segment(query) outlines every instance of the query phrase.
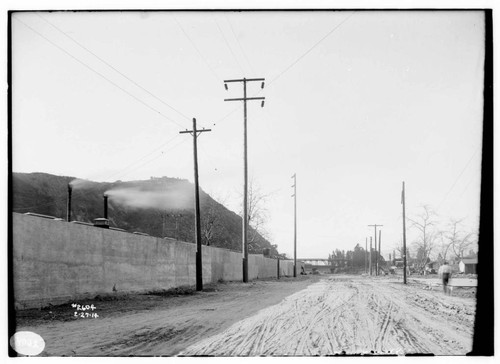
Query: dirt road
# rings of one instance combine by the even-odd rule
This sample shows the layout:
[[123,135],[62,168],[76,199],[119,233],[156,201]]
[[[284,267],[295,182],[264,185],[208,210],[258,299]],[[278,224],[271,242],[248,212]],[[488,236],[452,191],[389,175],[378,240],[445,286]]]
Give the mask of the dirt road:
[[74,308],[68,305],[41,311],[21,312],[18,316],[18,331],[30,330],[41,335],[47,344],[42,356],[129,356],[194,355],[237,356],[275,355],[314,355],[387,353],[394,354],[419,353],[433,353],[437,355],[463,355],[471,350],[474,319],[475,298],[444,296],[440,290],[426,290],[424,285],[413,284],[405,286],[399,281],[380,277],[332,276],[311,276],[275,281],[258,281],[247,284],[239,283],[222,284],[201,293],[176,296],[137,295],[111,301],[92,300],[80,303],[95,305],[99,318],[73,318]]
[[239,321],[256,314],[259,310],[277,304],[286,297],[305,288],[320,279],[316,276],[301,276],[295,279],[287,278],[276,280],[263,280],[247,283],[222,283],[211,286],[205,286],[203,292],[182,291],[165,294],[127,295],[93,299],[74,302],[83,305],[94,305],[97,309],[84,312],[89,314],[98,313],[98,318],[88,318],[74,317],[75,308],[68,304],[41,310],[20,311],[17,315],[18,331],[32,331],[42,336],[47,345],[41,356],[173,356],[190,345],[223,331]]
[[412,286],[403,286],[400,282],[368,277],[336,277],[332,276],[288,297],[279,304],[261,311],[256,315],[237,323],[222,333],[187,348],[181,355],[249,356],[264,355],[284,355],[301,356],[345,354],[383,354],[432,353],[436,355],[462,355],[471,352],[475,304],[473,299],[444,296],[440,291],[428,291]]

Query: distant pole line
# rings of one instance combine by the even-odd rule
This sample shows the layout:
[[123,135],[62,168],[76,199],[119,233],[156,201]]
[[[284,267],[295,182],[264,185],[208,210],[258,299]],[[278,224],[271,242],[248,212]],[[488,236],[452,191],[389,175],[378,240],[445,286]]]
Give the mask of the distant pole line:
[[193,139],[194,165],[195,193],[195,221],[196,243],[197,247],[196,256],[196,290],[200,292],[203,288],[202,271],[202,255],[201,232],[200,211],[199,190],[198,171],[197,148],[197,137],[203,132],[208,132],[212,129],[206,129],[198,130],[196,127],[196,120],[197,119],[193,118],[193,130],[187,130],[178,132],[181,134],[185,134],[188,133],[192,135]]
[[292,186],[294,189],[294,194],[291,196],[294,197],[294,273],[293,273],[295,278],[297,275],[297,269],[296,265],[297,261],[297,207],[296,202],[297,198],[296,193],[296,175],[294,172],[294,176],[290,177],[294,179],[294,183]]
[[243,84],[243,98],[224,99],[224,101],[243,101],[244,109],[244,138],[243,142],[244,146],[244,184],[243,205],[242,238],[243,274],[243,282],[248,283],[248,169],[247,146],[247,100],[262,100],[261,106],[264,106],[265,97],[247,97],[247,82],[262,82],[261,88],[263,88],[265,80],[264,78],[254,78],[250,79],[245,78],[241,79],[224,80],[225,89],[228,90],[228,83],[233,83],[235,82]]
[[378,224],[375,224],[371,225],[367,225],[369,226],[373,226],[375,231],[374,236],[374,241],[375,257],[376,262],[375,263],[375,275],[378,275],[378,263],[377,244],[377,227],[384,226],[379,224]]
[[407,254],[406,247],[406,240],[405,209],[405,183],[403,180],[402,184],[402,188],[401,201],[402,205],[403,227],[403,283],[407,285],[407,261],[406,252]]

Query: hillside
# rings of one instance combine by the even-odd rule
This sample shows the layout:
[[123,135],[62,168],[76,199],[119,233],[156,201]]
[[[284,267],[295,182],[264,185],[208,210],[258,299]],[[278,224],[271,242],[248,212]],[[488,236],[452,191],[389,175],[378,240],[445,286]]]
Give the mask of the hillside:
[[[13,211],[21,213],[31,212],[49,215],[66,219],[67,213],[68,183],[72,186],[72,197],[71,220],[90,222],[104,215],[104,194],[108,195],[108,216],[111,226],[121,228],[131,232],[143,232],[152,236],[176,238],[180,240],[195,243],[194,220],[194,185],[186,180],[166,177],[140,181],[101,183],[64,176],[59,176],[43,173],[13,173]],[[224,207],[200,189],[200,202],[203,244],[241,251],[241,240],[242,222],[241,217]],[[265,238],[257,234],[253,243],[249,244],[249,253],[262,253],[264,248],[270,248],[272,256],[278,253]]]

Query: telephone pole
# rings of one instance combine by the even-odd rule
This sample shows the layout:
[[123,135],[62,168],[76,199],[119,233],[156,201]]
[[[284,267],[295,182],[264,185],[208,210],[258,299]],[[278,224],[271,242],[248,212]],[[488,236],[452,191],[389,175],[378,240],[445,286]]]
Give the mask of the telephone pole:
[[248,201],[248,173],[247,150],[247,100],[262,100],[261,106],[264,106],[265,97],[247,97],[247,89],[246,91],[247,82],[261,82],[261,88],[264,88],[264,78],[258,78],[248,79],[244,78],[240,79],[224,80],[225,89],[228,90],[228,83],[235,82],[243,83],[243,98],[238,98],[224,99],[224,101],[243,101],[244,107],[244,181],[243,208],[242,235],[242,245],[243,267],[243,282],[248,282],[248,243],[247,239],[248,235],[248,212],[247,207]]
[[193,137],[194,165],[195,193],[195,222],[196,242],[197,246],[196,255],[196,290],[200,292],[203,288],[202,273],[202,255],[201,232],[200,212],[199,191],[198,171],[197,148],[197,137],[203,132],[208,132],[212,129],[206,129],[198,130],[196,127],[196,120],[197,119],[193,118],[193,130],[187,130],[178,132],[182,134],[190,133]]
[[372,274],[372,237],[370,237],[370,244],[369,261],[369,265],[370,277]]
[[290,177],[294,179],[294,185],[292,186],[294,189],[294,194],[291,196],[294,197],[294,277],[298,276],[297,275],[296,261],[297,255],[296,242],[297,244],[297,219],[296,198],[296,175],[294,172],[294,176]]
[[368,258],[367,256],[368,252],[368,238],[365,238],[365,274],[368,273],[368,269],[367,265],[368,261],[367,262]]
[[[375,251],[376,253],[377,247],[377,227],[383,226],[384,225],[375,224],[373,225],[367,225],[370,226],[374,226],[375,232],[374,237],[374,241]],[[375,260],[376,258],[375,269],[375,275],[378,275],[378,254],[376,254]]]
[[[377,261],[380,255],[381,258],[382,257],[381,252],[381,230],[379,230],[379,254],[377,256]],[[380,261],[377,265],[377,267],[380,273],[380,266],[381,262]]]
[[402,205],[403,225],[403,284],[407,284],[406,274],[407,270],[406,249],[406,236],[405,215],[405,183],[403,180],[402,184],[402,188],[401,201]]

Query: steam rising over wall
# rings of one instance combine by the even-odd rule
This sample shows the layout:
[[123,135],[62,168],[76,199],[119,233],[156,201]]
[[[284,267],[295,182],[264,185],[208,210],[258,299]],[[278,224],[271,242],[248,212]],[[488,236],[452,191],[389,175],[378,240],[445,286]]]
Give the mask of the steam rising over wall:
[[115,203],[131,207],[142,208],[172,209],[177,210],[183,210],[193,208],[193,190],[187,186],[177,186],[173,188],[157,190],[145,189],[142,187],[120,187],[108,190],[104,193],[109,196],[111,203]]

